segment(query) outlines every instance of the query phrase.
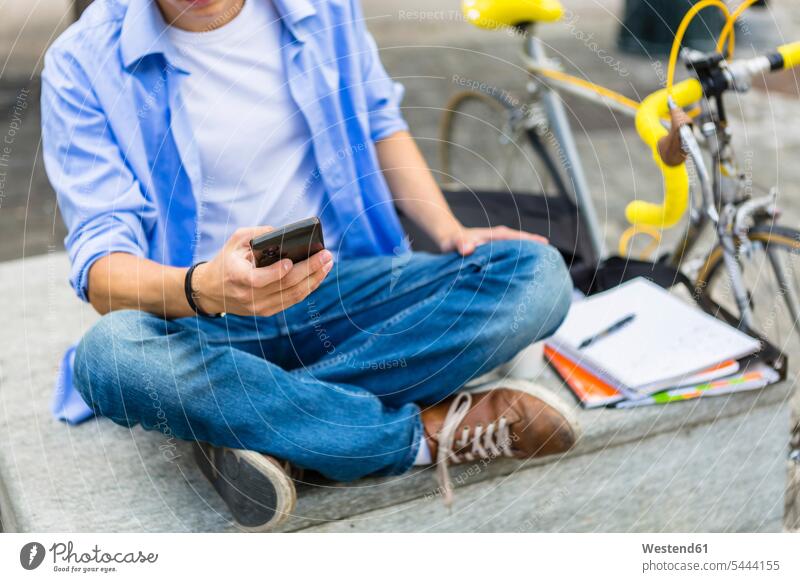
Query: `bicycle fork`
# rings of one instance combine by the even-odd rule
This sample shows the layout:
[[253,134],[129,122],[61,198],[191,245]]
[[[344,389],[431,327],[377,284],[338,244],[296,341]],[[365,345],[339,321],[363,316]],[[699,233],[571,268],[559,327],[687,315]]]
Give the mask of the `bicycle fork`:
[[743,274],[738,261],[737,250],[734,236],[724,223],[728,221],[720,221],[718,226],[723,255],[724,264],[727,271],[736,303],[739,310],[740,318],[742,323],[748,331],[753,330],[753,313],[749,295],[743,279]]
[[705,212],[716,226],[718,237],[721,244],[724,263],[739,312],[741,322],[749,332],[753,329],[753,314],[748,293],[741,268],[738,262],[737,248],[734,230],[735,216],[735,208],[731,206],[724,207],[721,215],[717,210],[712,182],[699,145],[690,126],[683,126],[680,131],[684,148],[692,159],[696,170],[702,193]]

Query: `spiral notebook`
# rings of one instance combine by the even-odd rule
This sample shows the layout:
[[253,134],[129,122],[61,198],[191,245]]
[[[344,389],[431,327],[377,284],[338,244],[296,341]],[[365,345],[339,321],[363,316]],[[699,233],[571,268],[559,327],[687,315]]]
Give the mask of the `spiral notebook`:
[[[733,373],[726,364],[756,353],[761,347],[759,341],[704,312],[644,278],[636,278],[615,288],[574,304],[566,319],[553,338],[547,342],[547,346],[583,368],[596,377],[619,390],[627,398],[642,398],[666,389],[697,383],[698,378],[707,381]],[[631,322],[585,347],[579,347],[586,341],[632,315]]]

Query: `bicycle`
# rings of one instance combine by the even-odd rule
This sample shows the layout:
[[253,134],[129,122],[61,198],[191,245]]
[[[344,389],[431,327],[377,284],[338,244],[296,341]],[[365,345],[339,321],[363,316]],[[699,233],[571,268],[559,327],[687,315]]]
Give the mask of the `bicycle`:
[[[634,118],[639,134],[651,150],[664,178],[665,192],[662,205],[638,200],[627,205],[626,216],[631,226],[620,239],[620,255],[627,256],[631,239],[645,233],[657,244],[662,231],[679,225],[688,211],[688,224],[677,247],[661,259],[690,278],[699,304],[707,310],[752,333],[763,336],[784,352],[800,343],[800,268],[787,262],[800,256],[800,230],[778,224],[777,187],[758,191],[737,162],[723,98],[727,92],[748,92],[755,77],[800,65],[800,43],[786,44],[768,55],[733,61],[734,21],[756,0],[745,0],[732,14],[720,0],[702,0],[688,12],[676,35],[668,69],[667,87],[638,102],[599,85],[565,73],[549,60],[535,30],[538,23],[558,21],[564,12],[558,0],[463,0],[464,17],[469,22],[484,29],[509,28],[524,38],[523,62],[528,74],[527,99],[519,102],[507,91],[466,90],[455,95],[446,105],[439,138],[442,175],[457,178],[462,183],[488,178],[475,176],[476,166],[492,167],[494,187],[554,189],[558,195],[571,197],[579,211],[579,220],[588,233],[595,261],[606,256],[597,215],[560,94],[566,93]],[[679,48],[687,25],[700,10],[713,6],[722,9],[728,20],[713,54]],[[713,250],[692,258],[699,239],[711,228],[717,240]],[[675,85],[675,69],[680,57],[694,76]],[[686,162],[690,158],[695,177],[693,186]],[[693,107],[687,115],[682,108]]]

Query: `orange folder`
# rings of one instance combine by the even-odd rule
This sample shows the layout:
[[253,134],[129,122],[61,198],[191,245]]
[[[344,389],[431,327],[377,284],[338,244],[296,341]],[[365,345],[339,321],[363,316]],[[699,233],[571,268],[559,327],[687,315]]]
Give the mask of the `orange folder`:
[[[544,353],[553,367],[586,408],[594,408],[609,405],[625,399],[625,395],[611,385],[585,369],[547,344],[544,348]],[[709,368],[695,376],[689,384],[696,384],[702,381],[703,376],[708,376],[709,380],[718,377],[723,377],[736,372],[739,368],[737,360],[728,360]]]
[[624,395],[615,388],[589,372],[548,345],[545,345],[544,353],[554,368],[572,390],[586,408],[593,408],[608,405],[624,399]]

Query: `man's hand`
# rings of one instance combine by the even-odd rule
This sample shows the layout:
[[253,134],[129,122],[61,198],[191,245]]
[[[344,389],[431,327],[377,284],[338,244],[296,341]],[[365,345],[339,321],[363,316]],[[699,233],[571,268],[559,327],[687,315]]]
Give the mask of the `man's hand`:
[[548,239],[542,236],[501,226],[488,228],[467,228],[460,225],[452,231],[439,237],[438,242],[441,252],[455,251],[464,256],[471,254],[480,245],[500,240],[528,240],[548,244]]
[[207,313],[218,313],[223,312],[240,315],[270,316],[284,310],[301,301],[318,288],[333,266],[333,258],[330,251],[324,250],[295,265],[287,258],[267,267],[255,268],[249,242],[255,236],[274,230],[270,227],[239,228],[213,259],[195,269],[192,282],[198,306]]

